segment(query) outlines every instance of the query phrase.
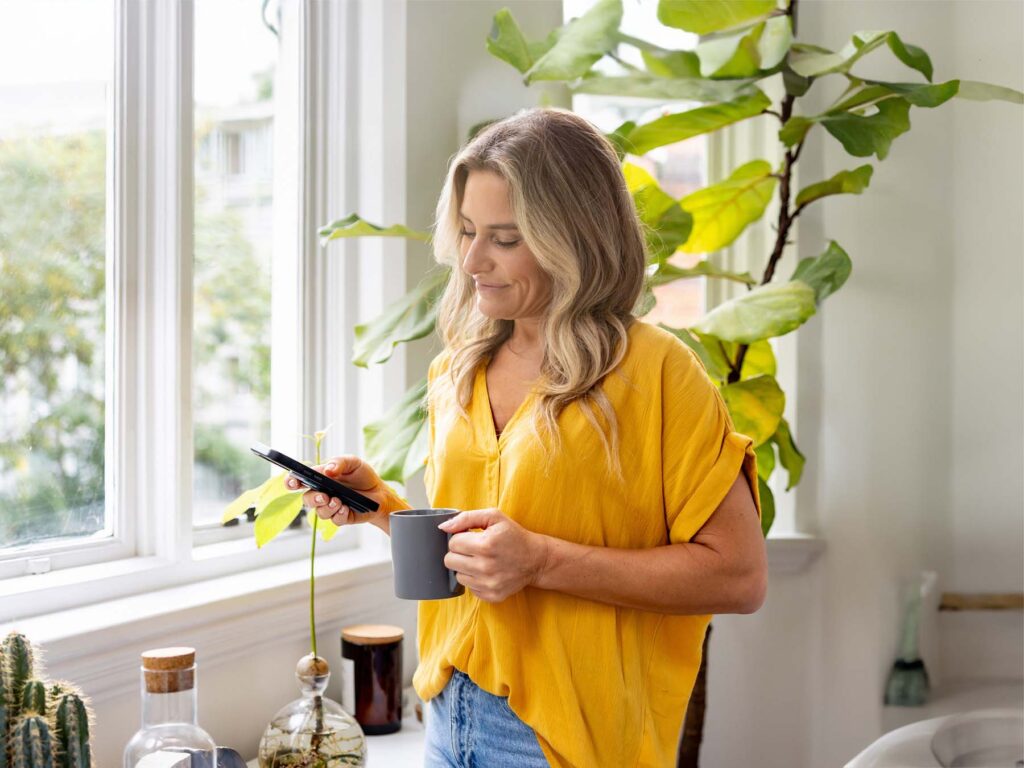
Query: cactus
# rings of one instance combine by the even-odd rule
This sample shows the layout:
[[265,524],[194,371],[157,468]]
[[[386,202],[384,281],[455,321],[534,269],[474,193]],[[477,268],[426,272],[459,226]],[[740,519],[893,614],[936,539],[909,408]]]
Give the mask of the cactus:
[[19,719],[14,731],[12,750],[12,768],[54,768],[53,755],[53,747],[50,729],[45,719],[41,715],[28,714]]
[[8,751],[8,735],[9,731],[8,702],[8,694],[7,675],[5,662],[5,658],[0,645],[0,768],[9,768]]
[[3,644],[3,650],[4,662],[7,672],[9,719],[14,721],[21,712],[22,693],[27,682],[32,678],[34,657],[32,646],[24,636],[18,633],[13,632],[8,635]]
[[26,713],[31,712],[35,714],[44,716],[47,714],[46,703],[46,688],[44,682],[33,678],[26,683],[22,693],[20,709],[21,713]]
[[91,768],[91,755],[89,741],[89,713],[86,697],[72,684],[62,681],[51,682],[42,680],[32,646],[24,636],[12,632],[0,645],[0,768]]
[[59,768],[91,768],[91,753],[89,743],[89,720],[88,711],[80,696],[73,692],[67,692],[60,698],[55,711],[55,734],[57,746],[57,764]]

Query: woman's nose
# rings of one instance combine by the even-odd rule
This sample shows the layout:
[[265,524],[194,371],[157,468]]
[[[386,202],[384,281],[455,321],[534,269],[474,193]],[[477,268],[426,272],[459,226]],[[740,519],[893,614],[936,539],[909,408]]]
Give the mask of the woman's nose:
[[471,242],[463,257],[463,267],[464,271],[470,274],[475,274],[487,271],[489,258],[486,252],[486,243],[477,236]]

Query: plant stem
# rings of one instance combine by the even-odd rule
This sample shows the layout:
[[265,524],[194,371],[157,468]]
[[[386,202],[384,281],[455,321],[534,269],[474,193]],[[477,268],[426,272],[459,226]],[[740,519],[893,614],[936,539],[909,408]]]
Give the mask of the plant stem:
[[315,582],[314,577],[316,541],[318,517],[313,515],[311,555],[310,558],[310,619],[311,635],[312,655],[317,656],[317,647],[315,621],[315,591],[314,586]]
[[[802,210],[802,206],[794,212],[790,212],[790,190],[792,171],[804,144],[802,140],[795,148],[787,150],[784,157],[784,166],[780,178],[779,192],[780,204],[778,223],[776,227],[776,241],[760,285],[766,285],[771,281],[786,244],[789,230],[793,222]],[[742,369],[749,344],[739,344],[735,362],[732,366],[727,378],[728,383],[735,383],[741,380]],[[787,94],[782,103],[779,116],[780,123],[784,125],[792,115],[795,95]],[[797,0],[791,0],[787,12],[791,17],[794,33],[796,26],[796,8]]]
[[[311,640],[312,652],[313,656],[317,656],[317,644],[315,622],[315,560],[316,542],[318,522],[318,515],[313,515],[311,552],[310,559],[310,618]],[[321,461],[320,452],[321,437],[316,437],[315,444],[316,464],[319,465]]]

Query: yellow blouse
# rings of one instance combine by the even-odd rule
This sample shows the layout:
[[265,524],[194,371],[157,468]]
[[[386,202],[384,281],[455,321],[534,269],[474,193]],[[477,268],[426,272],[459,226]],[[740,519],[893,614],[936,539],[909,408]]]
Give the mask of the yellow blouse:
[[[527,529],[587,545],[623,548],[646,548],[690,540],[721,502],[743,467],[760,513],[753,440],[735,431],[723,400],[695,353],[665,330],[637,320],[630,328],[626,358],[601,384],[618,418],[624,485],[607,470],[602,440],[575,403],[559,416],[563,450],[548,467],[529,425],[532,392],[496,439],[483,364],[477,370],[468,424],[449,403],[429,414],[430,446],[424,479],[432,506],[465,509],[496,507]],[[455,667],[463,671],[485,691],[508,698],[512,710],[535,731],[551,766],[583,768],[674,765],[682,722],[700,661],[709,615],[678,616],[618,607],[530,586],[498,604],[485,603],[468,592],[458,598],[420,602],[418,626],[419,663],[413,685],[425,701],[442,691]],[[430,364],[429,383],[446,370],[447,355],[443,352]]]

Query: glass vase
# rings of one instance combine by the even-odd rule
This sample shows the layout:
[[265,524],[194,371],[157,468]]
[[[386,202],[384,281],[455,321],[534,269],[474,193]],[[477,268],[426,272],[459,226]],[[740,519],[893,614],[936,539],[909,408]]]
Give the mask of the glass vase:
[[337,768],[352,766],[366,766],[366,743],[364,734],[358,722],[337,703],[324,695],[330,676],[329,666],[323,658],[310,655],[301,659],[295,671],[302,697],[283,707],[273,718],[265,730],[260,742],[258,756],[260,768]]

